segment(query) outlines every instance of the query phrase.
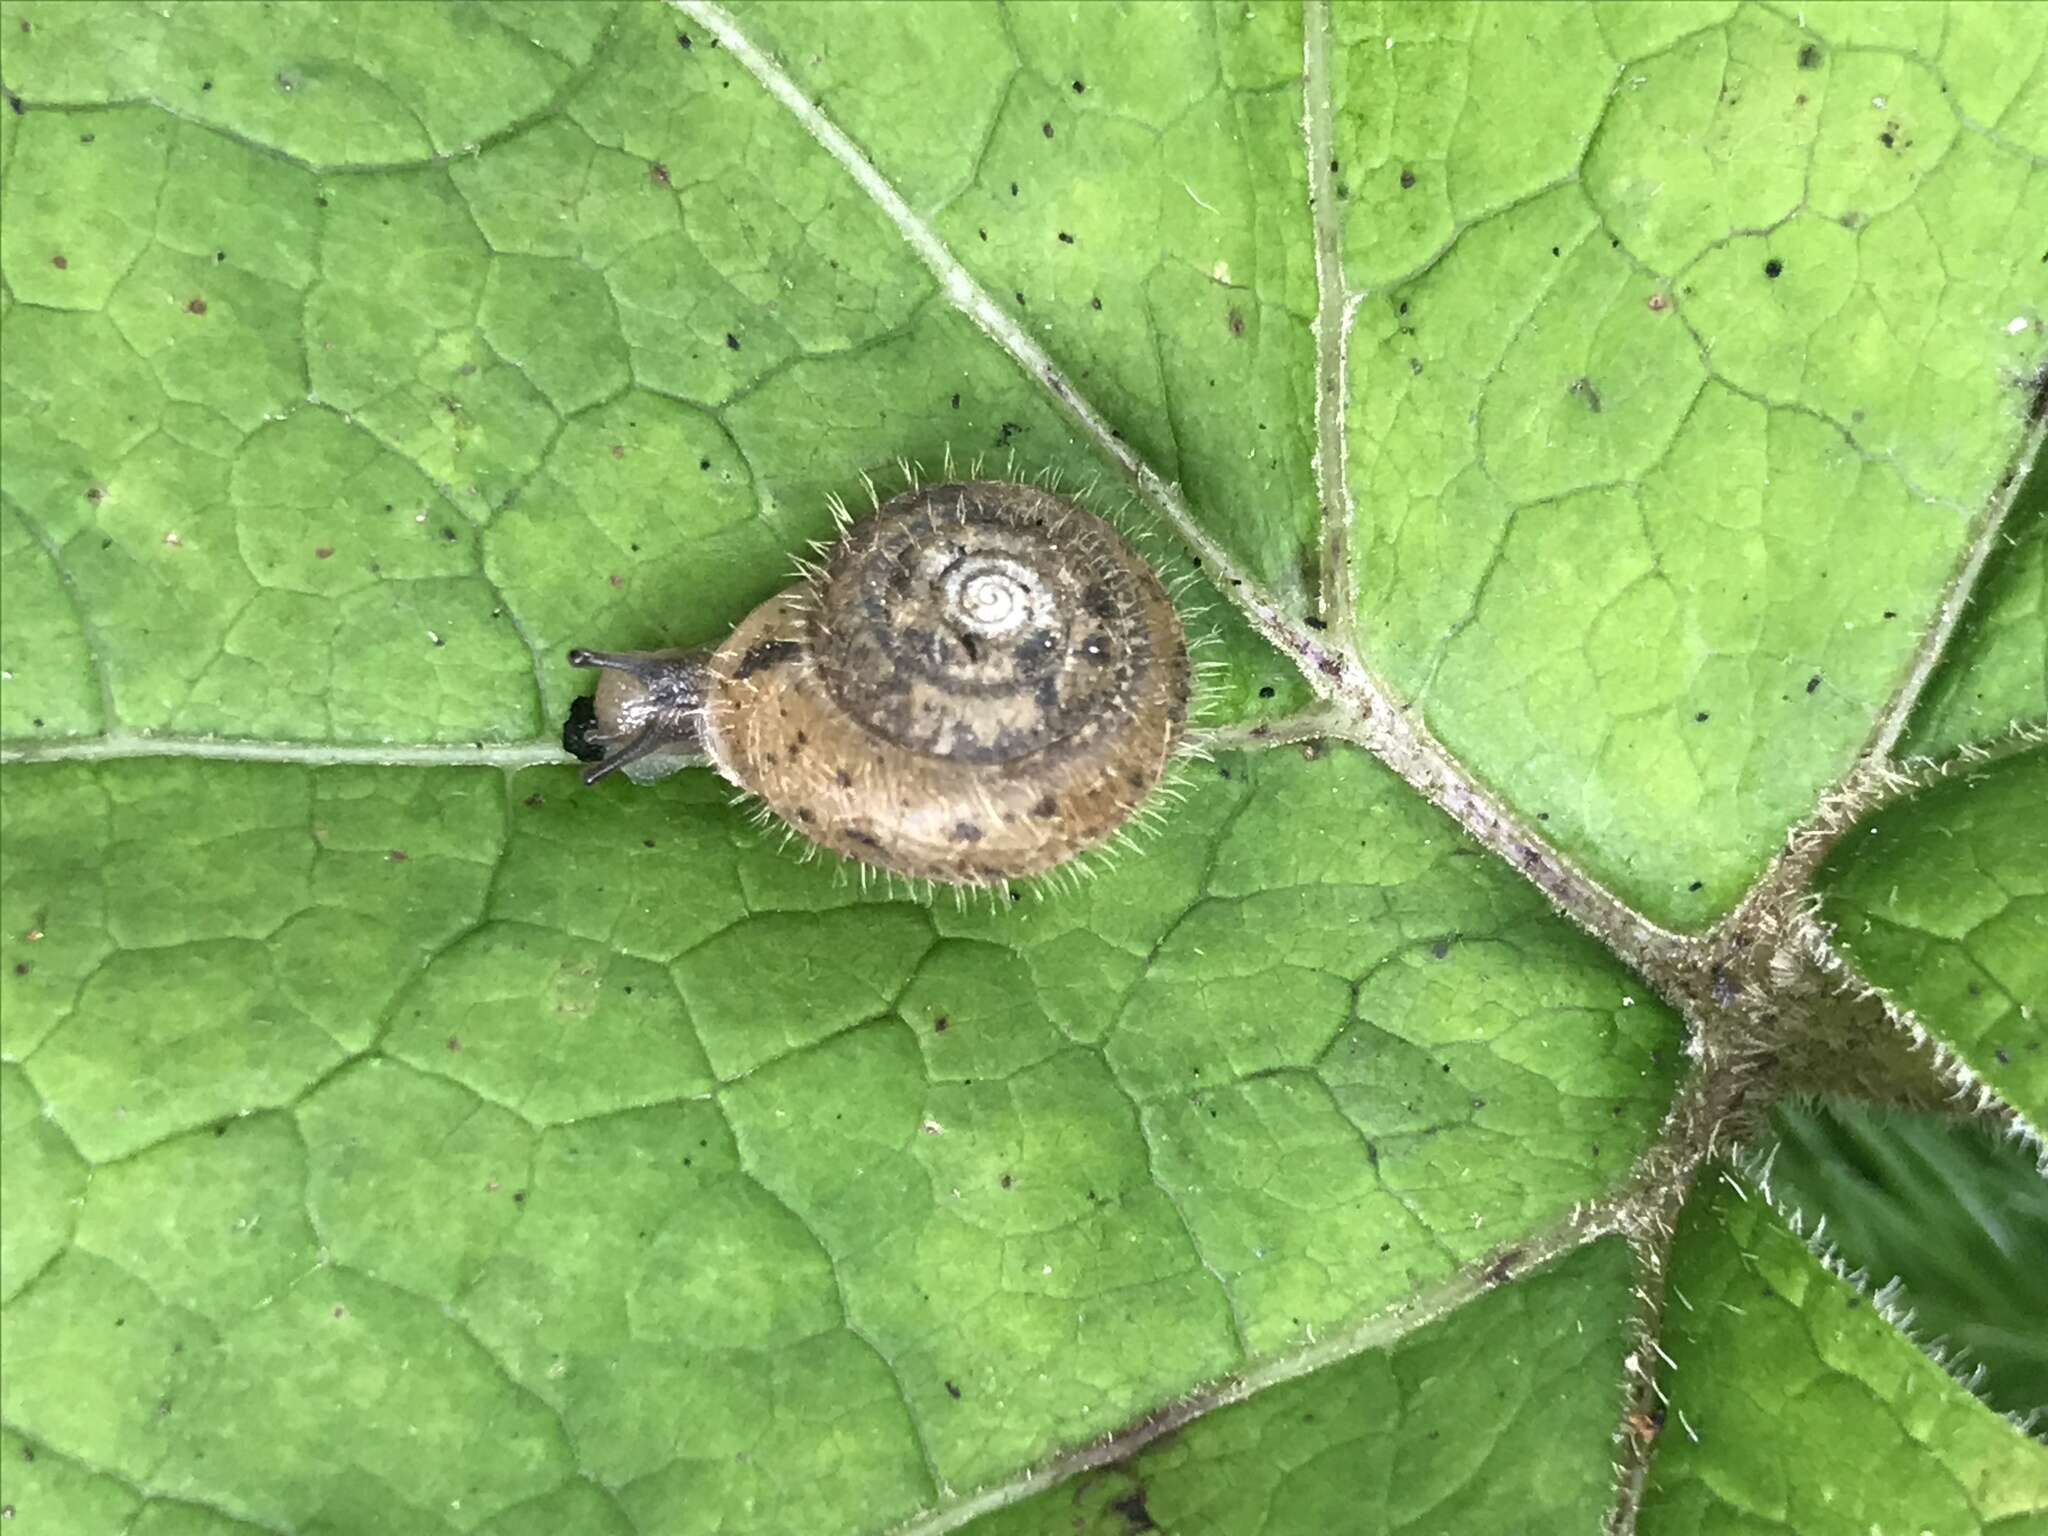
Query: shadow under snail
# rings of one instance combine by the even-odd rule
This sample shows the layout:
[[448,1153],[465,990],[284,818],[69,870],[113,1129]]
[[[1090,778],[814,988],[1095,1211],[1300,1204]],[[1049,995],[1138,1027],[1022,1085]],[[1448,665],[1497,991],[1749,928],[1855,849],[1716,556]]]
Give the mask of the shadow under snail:
[[981,886],[1044,873],[1110,841],[1156,789],[1186,732],[1192,672],[1184,625],[1162,580],[1123,535],[1072,500],[1035,485],[976,480],[914,487],[846,525],[821,566],[759,607],[716,647],[615,653],[572,650],[572,665],[603,669],[595,696],[578,700],[564,727],[564,747],[591,766],[583,776],[591,784],[617,770],[642,783],[703,759],[807,840],[850,859],[919,881]]

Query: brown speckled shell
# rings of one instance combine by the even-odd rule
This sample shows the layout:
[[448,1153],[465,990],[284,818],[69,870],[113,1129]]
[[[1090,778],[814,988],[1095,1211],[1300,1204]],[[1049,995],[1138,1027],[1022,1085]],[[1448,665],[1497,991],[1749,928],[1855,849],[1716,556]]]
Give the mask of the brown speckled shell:
[[1041,873],[1111,838],[1156,787],[1185,727],[1191,674],[1184,632],[1169,595],[1149,565],[1114,529],[1073,502],[1040,488],[999,481],[926,486],[897,496],[851,527],[818,577],[787,590],[753,612],[713,654],[703,737],[715,765],[806,838],[850,858],[920,880],[985,885]]

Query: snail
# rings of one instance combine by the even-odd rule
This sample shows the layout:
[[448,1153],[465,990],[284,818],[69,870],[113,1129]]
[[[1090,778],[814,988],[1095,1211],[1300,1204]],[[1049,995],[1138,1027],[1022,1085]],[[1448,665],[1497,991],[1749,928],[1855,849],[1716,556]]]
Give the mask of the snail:
[[1187,729],[1192,672],[1184,624],[1160,576],[1116,529],[1072,500],[1041,486],[978,479],[910,488],[842,527],[840,539],[798,582],[760,605],[714,648],[633,652],[571,651],[571,665],[602,669],[596,695],[578,700],[563,729],[591,784],[616,771],[643,783],[702,759],[812,844],[915,881],[978,887],[1045,873],[1111,841],[1157,788]]

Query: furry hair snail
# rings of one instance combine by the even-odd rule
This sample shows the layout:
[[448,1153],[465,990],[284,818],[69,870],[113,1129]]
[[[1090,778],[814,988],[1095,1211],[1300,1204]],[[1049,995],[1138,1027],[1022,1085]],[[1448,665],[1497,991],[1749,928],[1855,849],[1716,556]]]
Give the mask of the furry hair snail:
[[1187,729],[1192,672],[1185,628],[1166,587],[1141,554],[1108,523],[1049,488],[1003,481],[975,480],[911,487],[858,520],[842,519],[840,539],[803,578],[756,609],[715,648],[614,653],[572,650],[571,664],[602,669],[595,696],[577,701],[563,735],[593,783],[616,770],[643,782],[703,758],[802,837],[824,849],[913,880],[973,887],[1042,874],[1112,840],[1157,788]]

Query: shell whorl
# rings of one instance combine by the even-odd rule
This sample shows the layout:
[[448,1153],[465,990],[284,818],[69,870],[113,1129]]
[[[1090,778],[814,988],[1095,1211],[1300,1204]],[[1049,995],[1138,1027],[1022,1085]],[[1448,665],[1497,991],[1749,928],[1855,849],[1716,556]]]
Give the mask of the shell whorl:
[[852,717],[891,743],[925,755],[993,766],[1084,744],[1143,709],[1181,645],[1177,627],[1147,621],[1171,616],[1171,606],[1148,567],[1112,528],[1070,502],[1034,486],[972,482],[928,487],[899,496],[849,530],[817,582],[808,642],[824,685]]
[[849,528],[820,571],[755,611],[713,655],[704,733],[714,763],[804,836],[850,857],[918,879],[981,885],[1042,872],[1110,838],[1152,792],[1185,726],[1191,676],[1185,635],[1169,594],[1145,560],[1110,526],[1072,501],[1036,486],[979,481],[919,487],[895,497]]

